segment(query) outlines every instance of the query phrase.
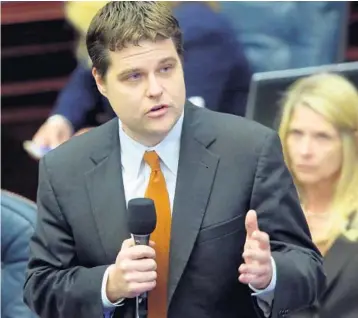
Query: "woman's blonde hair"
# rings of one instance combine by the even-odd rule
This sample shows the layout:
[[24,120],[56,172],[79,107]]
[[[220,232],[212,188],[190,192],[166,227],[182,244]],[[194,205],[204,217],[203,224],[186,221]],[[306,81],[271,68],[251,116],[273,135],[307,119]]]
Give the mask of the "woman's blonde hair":
[[86,66],[90,67],[92,63],[89,58],[86,45],[86,34],[88,30],[90,23],[97,12],[109,2],[107,1],[67,1],[64,5],[66,19],[71,26],[76,30],[78,38],[76,48],[76,56],[79,61],[84,63]]
[[291,164],[286,143],[288,133],[291,120],[294,110],[297,105],[304,104],[322,116],[337,129],[340,135],[342,146],[342,165],[339,177],[334,186],[334,195],[330,205],[330,211],[332,211],[332,225],[327,234],[329,239],[335,238],[346,231],[348,221],[354,217],[354,213],[358,213],[358,93],[355,87],[346,79],[338,74],[326,73],[322,73],[300,79],[293,84],[288,90],[283,100],[282,107],[282,115],[279,129],[279,133],[283,146],[283,151],[286,163],[288,167],[291,171],[299,194],[303,203],[305,199],[301,186],[291,169]]

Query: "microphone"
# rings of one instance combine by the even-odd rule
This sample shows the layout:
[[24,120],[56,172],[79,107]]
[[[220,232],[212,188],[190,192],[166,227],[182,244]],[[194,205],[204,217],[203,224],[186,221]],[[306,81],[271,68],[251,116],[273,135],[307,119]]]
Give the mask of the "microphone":
[[[134,240],[136,245],[149,245],[149,241],[150,235],[155,229],[157,220],[156,216],[156,212],[155,208],[154,201],[148,198],[137,198],[131,199],[128,203],[128,211],[129,215],[128,220],[128,227],[131,234]],[[146,318],[148,310],[147,293],[144,293],[136,297],[136,318]]]

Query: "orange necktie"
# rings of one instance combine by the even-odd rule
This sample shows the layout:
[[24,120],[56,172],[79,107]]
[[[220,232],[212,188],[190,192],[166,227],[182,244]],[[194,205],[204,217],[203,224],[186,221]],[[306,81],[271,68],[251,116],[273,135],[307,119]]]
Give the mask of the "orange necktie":
[[155,151],[151,151],[144,154],[144,161],[151,167],[151,173],[148,186],[146,190],[145,197],[150,198],[154,201],[156,209],[157,218],[157,222],[155,230],[151,235],[151,240],[155,242],[155,246],[157,267],[157,283],[155,288],[149,292],[148,299],[148,318],[167,318],[167,289],[169,266],[169,253],[171,224],[171,214],[169,197],[164,176],[160,168],[160,159]]

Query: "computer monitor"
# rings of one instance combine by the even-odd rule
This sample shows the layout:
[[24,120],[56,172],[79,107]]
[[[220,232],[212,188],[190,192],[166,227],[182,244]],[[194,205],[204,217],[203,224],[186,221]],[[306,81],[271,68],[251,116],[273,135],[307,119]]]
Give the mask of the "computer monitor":
[[358,89],[358,62],[349,62],[340,64],[328,65],[280,71],[257,73],[254,74],[251,81],[246,112],[245,117],[258,122],[264,125],[276,130],[278,129],[281,112],[281,102],[285,92],[291,84],[301,77],[309,76],[313,74],[325,72],[331,72],[340,74],[344,76],[354,84]]

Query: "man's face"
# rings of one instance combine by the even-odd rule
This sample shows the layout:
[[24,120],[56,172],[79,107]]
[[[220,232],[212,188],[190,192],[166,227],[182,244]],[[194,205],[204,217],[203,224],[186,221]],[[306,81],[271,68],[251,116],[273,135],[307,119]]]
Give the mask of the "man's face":
[[291,121],[289,131],[287,138],[287,143],[288,151],[291,163],[291,167],[295,176],[302,185],[317,185],[323,182],[334,182],[340,171],[342,163],[342,145],[339,133],[332,124],[328,122],[325,118],[308,107],[303,105],[298,105],[294,111]]
[[129,136],[147,146],[152,146],[160,142],[172,128],[182,114],[186,95],[183,71],[181,61],[176,51],[173,41],[170,38],[153,42],[147,40],[139,42],[139,46],[130,45],[117,52],[109,52],[110,65],[104,79],[99,77],[95,68],[93,72],[100,92],[107,97],[113,109],[123,124],[123,129]]

